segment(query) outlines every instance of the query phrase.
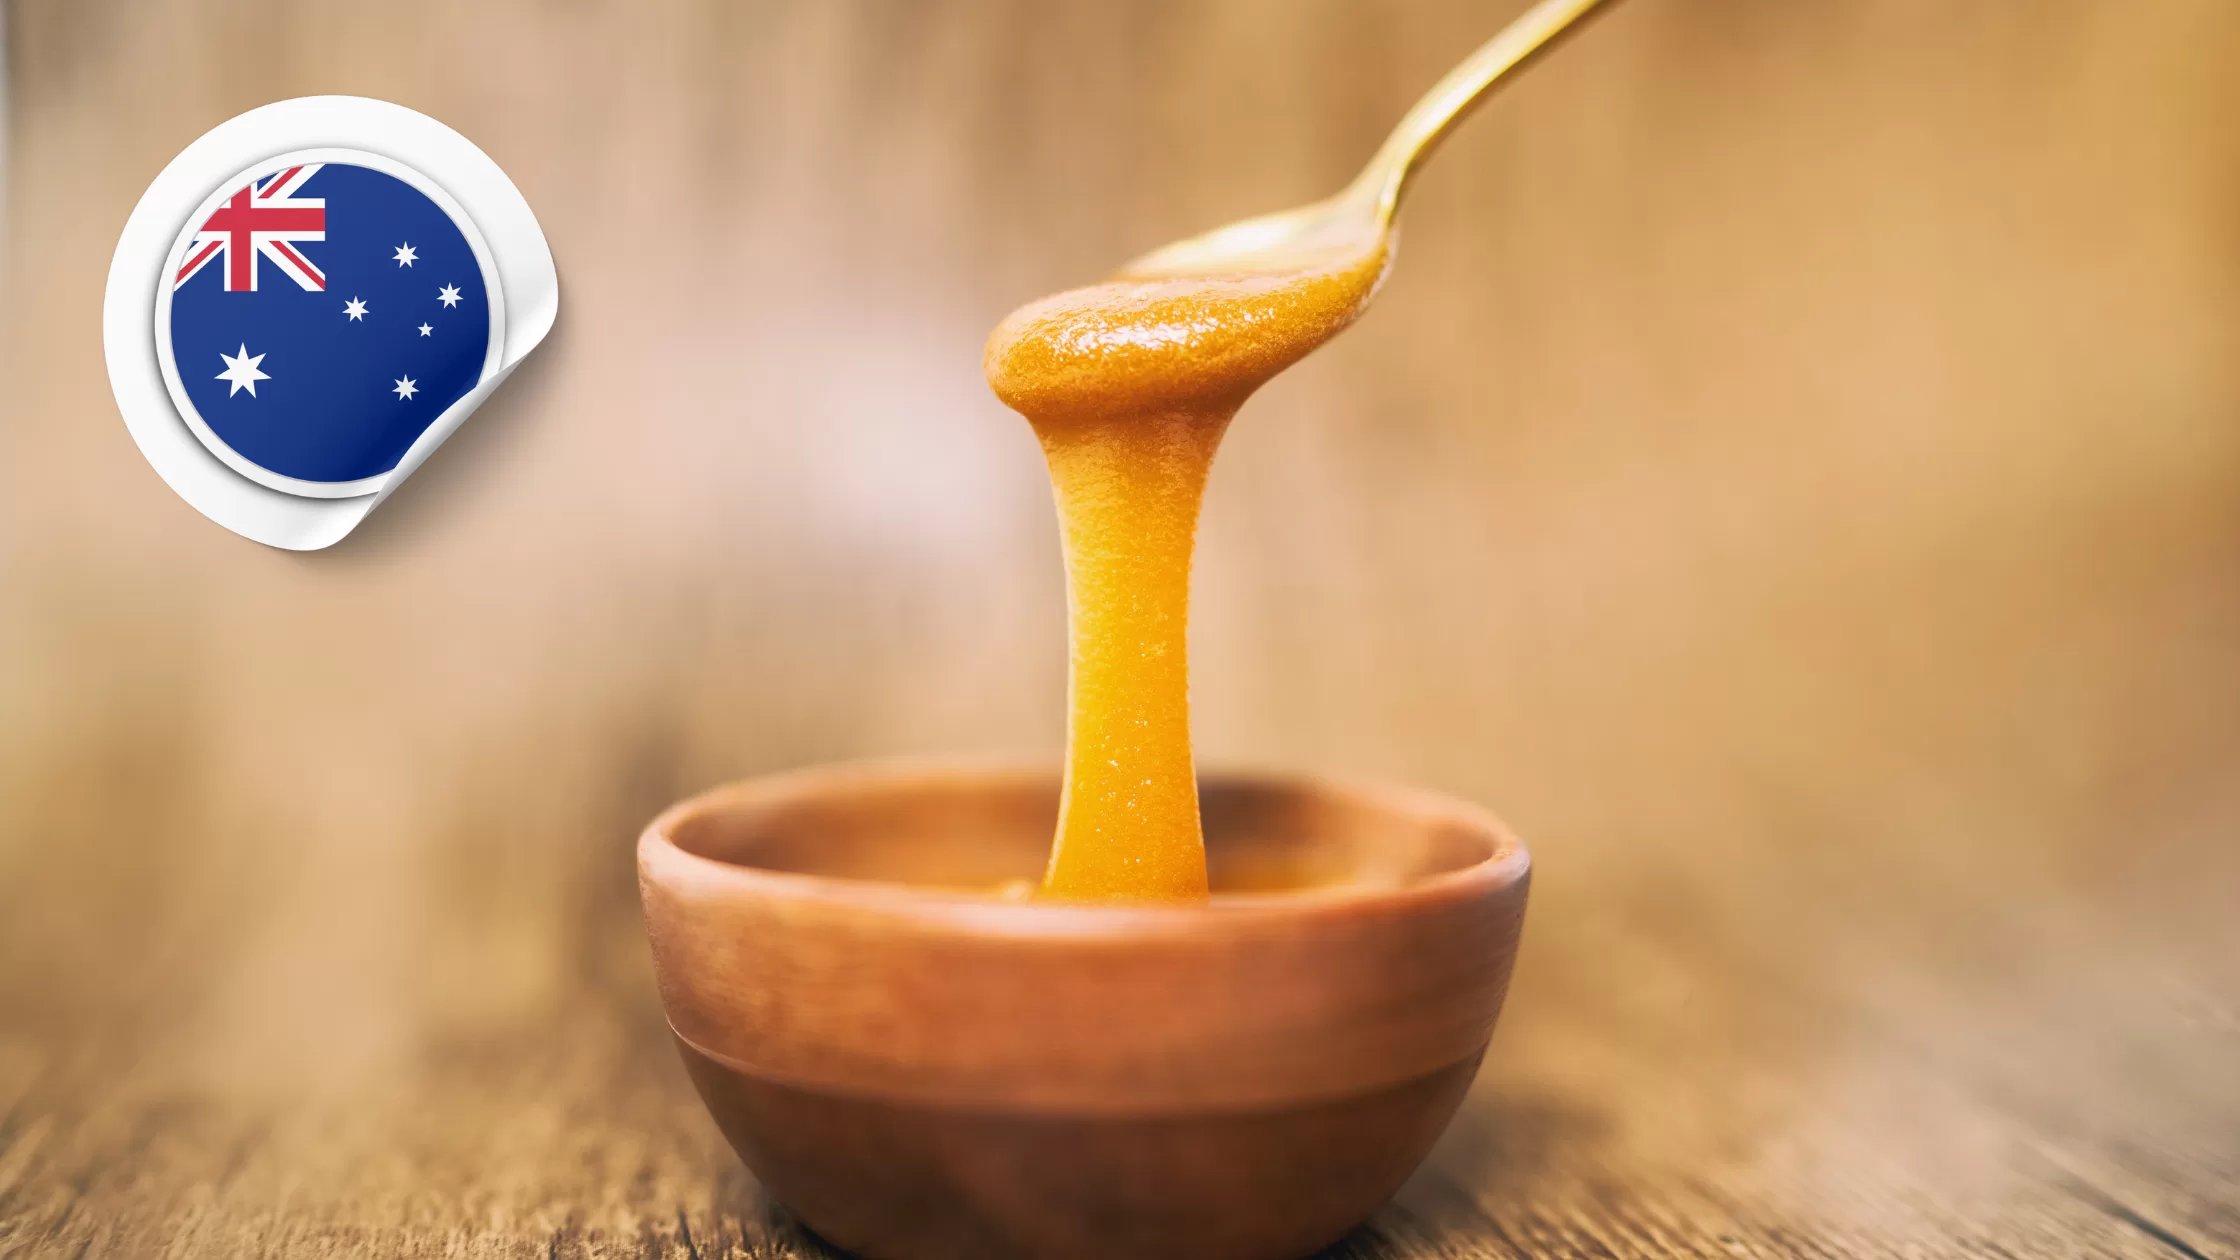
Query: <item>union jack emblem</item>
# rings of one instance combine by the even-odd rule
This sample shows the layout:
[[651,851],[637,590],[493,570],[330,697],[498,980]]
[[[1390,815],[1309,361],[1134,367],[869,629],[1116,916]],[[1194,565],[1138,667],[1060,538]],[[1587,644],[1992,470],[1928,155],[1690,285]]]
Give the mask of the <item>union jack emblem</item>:
[[315,163],[289,167],[258,186],[253,180],[226,199],[197,232],[186,261],[175,277],[174,291],[188,282],[199,270],[223,255],[225,292],[257,292],[260,256],[271,261],[304,290],[324,291],[327,277],[291,244],[325,239],[326,212],[324,198],[299,198],[292,194],[322,169],[323,164]]

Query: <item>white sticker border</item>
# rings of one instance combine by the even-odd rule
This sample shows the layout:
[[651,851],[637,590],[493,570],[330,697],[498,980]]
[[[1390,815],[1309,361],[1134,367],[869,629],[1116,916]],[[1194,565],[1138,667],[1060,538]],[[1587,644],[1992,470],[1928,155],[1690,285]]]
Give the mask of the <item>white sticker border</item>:
[[[328,96],[291,99],[251,110],[213,128],[182,151],[152,182],[124,227],[109,271],[104,310],[104,347],[113,391],[131,436],[160,477],[189,504],[220,525],[263,544],[293,550],[319,550],[344,538],[486,399],[550,331],[558,311],[558,278],[547,240],[527,202],[495,162],[458,132],[414,110],[371,98]],[[154,304],[164,262],[192,213],[226,177],[296,150],[347,148],[402,163],[450,194],[484,238],[494,264],[505,310],[501,361],[471,392],[446,409],[372,492],[348,498],[315,498],[286,493],[242,476],[205,448],[173,405],[160,368],[155,341]]]

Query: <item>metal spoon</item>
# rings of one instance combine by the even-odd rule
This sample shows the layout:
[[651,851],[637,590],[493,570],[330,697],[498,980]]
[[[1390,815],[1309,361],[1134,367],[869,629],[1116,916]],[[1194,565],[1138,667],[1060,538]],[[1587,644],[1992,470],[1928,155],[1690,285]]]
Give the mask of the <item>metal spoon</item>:
[[1464,60],[1410,109],[1361,173],[1337,195],[1305,206],[1243,220],[1162,247],[1127,263],[1116,279],[1147,280],[1168,277],[1292,270],[1366,252],[1390,234],[1403,197],[1414,173],[1440,141],[1505,76],[1534,57],[1605,0],[1542,0]]

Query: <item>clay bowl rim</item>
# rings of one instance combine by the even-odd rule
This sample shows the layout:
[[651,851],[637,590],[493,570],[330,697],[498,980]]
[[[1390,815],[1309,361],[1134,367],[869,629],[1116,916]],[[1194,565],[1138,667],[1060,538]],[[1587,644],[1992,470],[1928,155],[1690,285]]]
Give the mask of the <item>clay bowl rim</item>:
[[742,895],[856,908],[981,936],[1020,939],[1089,939],[1140,935],[1148,931],[1186,931],[1266,919],[1317,920],[1385,913],[1407,915],[1481,897],[1530,877],[1530,851],[1504,823],[1482,807],[1430,790],[1314,773],[1227,767],[1200,771],[1198,780],[1336,795],[1387,812],[1452,823],[1492,839],[1493,852],[1475,862],[1395,886],[1327,887],[1295,891],[1214,894],[1204,903],[1116,902],[1046,899],[1011,900],[970,889],[785,871],[703,856],[676,843],[675,832],[691,819],[789,799],[836,798],[867,787],[890,789],[917,782],[994,788],[1051,782],[1058,770],[1051,763],[1015,757],[891,757],[821,764],[750,777],[694,794],[661,811],[642,831],[637,848],[641,872],[666,884],[683,879]]

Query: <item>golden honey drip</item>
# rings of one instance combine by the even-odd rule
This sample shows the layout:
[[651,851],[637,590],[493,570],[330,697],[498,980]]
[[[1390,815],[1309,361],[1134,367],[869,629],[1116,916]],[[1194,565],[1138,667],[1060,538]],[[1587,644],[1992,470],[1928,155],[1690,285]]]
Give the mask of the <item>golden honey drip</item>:
[[1001,400],[1026,416],[1044,448],[1058,504],[1068,577],[1071,648],[1068,754],[1058,827],[1042,894],[1075,899],[1203,899],[1208,886],[1189,729],[1187,627],[1191,562],[1205,477],[1227,424],[1253,390],[1347,326],[1368,302],[1388,257],[1381,244],[1324,265],[1275,273],[1106,283],[1048,297],[1013,312],[992,334],[984,360],[988,379]]

